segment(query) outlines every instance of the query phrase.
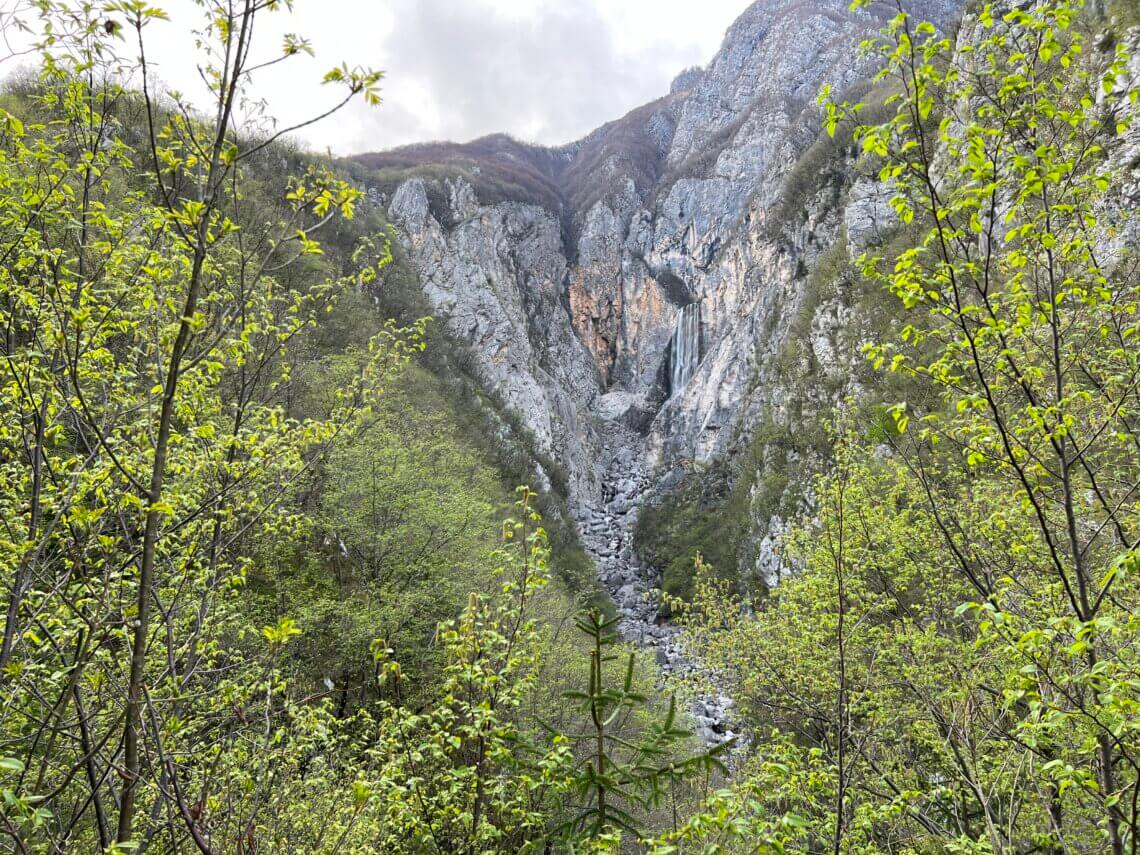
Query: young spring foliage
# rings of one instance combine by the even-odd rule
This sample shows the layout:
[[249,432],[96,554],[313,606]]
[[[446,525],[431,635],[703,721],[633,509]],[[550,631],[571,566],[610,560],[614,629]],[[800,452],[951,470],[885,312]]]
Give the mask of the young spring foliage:
[[[5,618],[0,660],[4,699],[0,722],[5,760],[5,829],[17,848],[100,849],[146,845],[159,832],[159,817],[180,815],[196,844],[205,846],[193,815],[215,812],[219,823],[253,823],[271,780],[260,773],[285,747],[278,724],[294,714],[277,671],[281,653],[297,630],[287,620],[259,631],[246,623],[238,602],[249,568],[247,544],[259,537],[290,541],[306,529],[292,496],[328,448],[358,428],[385,379],[416,348],[419,330],[381,329],[355,372],[321,413],[298,419],[288,410],[288,352],[345,290],[374,277],[389,258],[386,247],[362,243],[349,270],[295,286],[282,279],[291,267],[320,250],[312,235],[336,217],[352,217],[360,191],[316,167],[281,188],[272,210],[252,212],[239,187],[267,143],[239,138],[233,116],[249,82],[248,51],[254,17],[271,11],[251,2],[230,13],[204,7],[203,43],[214,47],[204,71],[218,110],[210,118],[152,98],[143,32],[164,13],[137,2],[106,7],[42,4],[43,72],[25,101],[25,121],[6,110],[0,149],[0,307],[4,321],[0,381],[4,604]],[[119,63],[114,43],[128,31],[138,36],[139,65]],[[369,91],[375,80],[365,74],[348,80],[350,94]],[[127,92],[117,83],[135,70],[144,92]],[[143,135],[123,133],[122,119],[139,115]]]
[[[711,804],[717,821],[695,816],[687,838],[708,844],[766,838],[797,851],[1130,852],[1140,843],[1140,697],[1136,569],[1140,530],[1140,329],[1134,203],[1120,192],[1130,168],[1127,137],[1139,99],[1123,44],[1089,35],[1104,23],[1079,3],[1051,2],[983,5],[968,16],[955,40],[903,12],[866,49],[880,57],[892,112],[883,123],[856,128],[865,163],[890,187],[901,232],[917,236],[890,256],[861,259],[866,287],[890,290],[901,317],[896,336],[866,346],[876,368],[905,375],[935,396],[893,406],[893,432],[863,430],[850,407],[836,434],[836,470],[815,485],[817,517],[790,539],[789,560],[800,570],[752,614],[705,574],[689,618],[693,636],[748,709],[759,740],[741,784]],[[827,128],[859,121],[860,105],[827,104]],[[780,817],[797,816],[798,832],[778,840]]]

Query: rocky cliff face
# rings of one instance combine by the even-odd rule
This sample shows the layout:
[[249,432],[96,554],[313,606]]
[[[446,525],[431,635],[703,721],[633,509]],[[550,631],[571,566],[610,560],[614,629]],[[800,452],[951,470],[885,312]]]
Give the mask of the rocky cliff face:
[[[856,384],[853,304],[837,279],[835,260],[880,239],[890,217],[885,194],[874,183],[851,183],[851,152],[821,136],[817,97],[823,86],[856,97],[866,92],[870,69],[857,55],[857,45],[895,15],[894,3],[877,2],[852,12],[848,0],[756,0],[729,29],[722,47],[706,68],[683,71],[666,95],[564,148],[534,148],[497,135],[470,143],[417,146],[360,158],[374,170],[373,195],[387,206],[435,311],[477,354],[479,374],[530,428],[540,449],[556,458],[568,472],[571,505],[604,581],[626,618],[625,633],[655,646],[664,664],[680,661],[647,598],[658,581],[631,550],[629,535],[645,492],[666,491],[682,471],[723,457],[745,444],[762,423],[789,423],[834,401]],[[768,584],[780,574],[773,538],[781,523],[757,500],[750,560]],[[964,0],[909,0],[913,13],[952,29]],[[812,362],[812,379],[786,371],[788,359]]]
[[[859,40],[877,30],[893,12],[893,4],[879,3],[851,12],[847,0],[758,0],[733,24],[710,66],[682,73],[667,96],[561,149],[493,148],[485,142],[427,150],[424,159],[457,167],[445,178],[411,178],[397,186],[387,200],[391,218],[403,234],[433,307],[480,354],[482,375],[523,417],[543,449],[552,452],[569,471],[574,502],[597,499],[606,462],[600,455],[595,402],[603,393],[621,391],[629,406],[617,415],[645,433],[650,468],[689,460],[703,462],[723,453],[772,402],[764,362],[779,351],[803,295],[804,274],[838,237],[844,224],[853,243],[872,240],[885,209],[872,186],[848,195],[820,183],[823,176],[795,170],[819,136],[820,112],[814,101],[824,84],[841,93],[863,84],[869,70],[854,58]],[[545,193],[519,187],[515,199],[497,200],[480,179],[502,169],[536,177]],[[959,0],[915,0],[915,12],[946,26],[958,12]],[[834,355],[827,331],[842,320],[831,316],[814,325],[813,343],[825,363]],[[415,158],[412,149],[370,159],[378,169]],[[683,388],[675,388],[677,356],[694,360]],[[676,337],[683,312],[697,319],[686,338]]]
[[[857,288],[852,262],[862,250],[888,240],[895,227],[887,189],[853,170],[857,154],[850,143],[823,136],[817,97],[824,85],[845,100],[864,100],[871,72],[856,46],[895,16],[895,2],[873,2],[853,12],[847,0],[756,0],[729,29],[722,47],[706,68],[683,71],[665,96],[565,147],[538,149],[498,135],[469,143],[416,146],[361,158],[374,172],[372,194],[385,204],[409,251],[432,307],[477,354],[479,373],[530,428],[540,449],[556,458],[568,473],[570,502],[585,543],[622,616],[625,635],[653,647],[665,671],[690,668],[652,594],[661,578],[638,558],[630,536],[643,503],[666,494],[694,471],[729,471],[729,479],[746,486],[746,517],[736,559],[759,582],[774,586],[783,571],[778,546],[789,495],[799,495],[821,453],[819,417],[844,396],[861,393],[866,374],[859,346],[885,323],[883,306]],[[953,32],[966,0],[903,0],[910,13]],[[705,739],[715,741],[725,733],[725,698],[704,698],[695,710]],[[1133,178],[1140,173],[1140,139],[1135,124],[1113,155]],[[1120,189],[1120,206],[1134,205],[1139,192],[1135,180]],[[1122,245],[1137,238],[1129,233],[1112,238]],[[1137,29],[1127,35],[1136,57]],[[969,24],[958,37],[970,41]]]
[[424,180],[414,179],[400,185],[389,205],[389,215],[400,229],[430,306],[477,355],[482,382],[499,396],[503,404],[520,414],[541,450],[552,453],[566,468],[573,497],[593,495],[597,489],[597,442],[588,411],[600,390],[598,373],[590,353],[574,331],[567,311],[565,287],[569,266],[558,220],[543,208],[517,201],[489,206],[479,204],[470,185],[462,180],[447,181],[446,214],[432,212]]

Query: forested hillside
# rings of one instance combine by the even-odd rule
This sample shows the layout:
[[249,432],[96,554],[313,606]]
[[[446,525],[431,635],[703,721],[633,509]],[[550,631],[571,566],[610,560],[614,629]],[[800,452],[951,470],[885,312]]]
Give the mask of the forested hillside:
[[[36,42],[33,64],[4,80],[0,104],[0,852],[773,853],[1121,853],[1140,848],[1140,170],[1140,24],[1130,4],[1050,0],[1013,4],[900,3],[758,0],[740,17],[713,63],[680,76],[669,94],[565,147],[544,149],[497,135],[463,145],[436,142],[345,160],[306,152],[255,106],[259,26],[291,5],[263,0],[196,3],[206,104],[159,90],[147,46],[167,11],[144,2],[37,3],[3,22]],[[333,64],[325,79],[336,112],[357,100],[382,110],[379,72]],[[302,36],[288,36],[271,64],[312,52]]]

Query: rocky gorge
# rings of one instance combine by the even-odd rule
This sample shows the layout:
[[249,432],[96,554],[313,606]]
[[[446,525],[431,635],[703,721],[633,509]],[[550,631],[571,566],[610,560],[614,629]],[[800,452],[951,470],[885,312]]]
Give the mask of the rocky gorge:
[[[876,298],[855,288],[854,261],[862,251],[888,241],[894,224],[888,189],[858,169],[858,151],[849,138],[824,134],[818,96],[825,87],[839,100],[861,100],[870,93],[872,69],[856,47],[898,13],[896,3],[872,2],[852,10],[847,0],[755,0],[735,21],[710,64],[681,73],[664,96],[568,145],[545,149],[498,135],[463,144],[431,143],[363,156],[370,197],[387,211],[433,310],[474,353],[480,378],[521,420],[537,447],[564,470],[569,509],[603,584],[620,612],[625,636],[652,649],[664,672],[692,668],[659,607],[660,569],[637,555],[632,538],[641,507],[662,501],[687,479],[722,470],[746,507],[735,554],[737,577],[753,587],[772,588],[784,572],[778,548],[786,517],[809,506],[810,480],[822,461],[815,438],[822,415],[843,398],[865,392],[866,373],[859,347],[884,319]],[[963,0],[909,0],[905,9],[948,33],[955,32]],[[727,698],[700,698],[697,724],[709,742],[725,738]]]
[[[538,449],[556,460],[565,472],[570,511],[605,586],[621,615],[624,636],[651,649],[664,672],[693,668],[659,609],[660,573],[633,550],[633,533],[641,504],[659,501],[687,475],[740,455],[764,425],[780,425],[786,433],[855,389],[859,383],[857,302],[844,287],[844,262],[883,236],[889,225],[888,195],[873,181],[855,178],[853,149],[824,136],[817,98],[823,87],[851,100],[868,92],[871,69],[857,57],[857,44],[880,29],[897,9],[881,1],[853,11],[846,0],[757,0],[735,21],[709,65],[679,74],[666,95],[566,146],[549,150],[497,135],[465,144],[433,143],[359,157],[371,171],[369,195],[387,211],[433,311],[475,355],[480,380],[520,417]],[[783,521],[754,486],[754,499],[738,549],[740,566],[761,585],[776,585],[781,570],[776,544]],[[727,698],[705,697],[693,707],[706,741],[725,739]],[[809,448],[780,458],[784,494],[800,492],[814,470]],[[949,29],[960,11],[960,0],[914,0],[910,11]],[[732,474],[737,481],[758,482],[775,462],[763,447]]]
[[[311,4],[257,0],[180,4],[41,0],[0,6],[10,54],[0,79],[0,577],[0,852],[411,853],[434,855],[755,853],[1140,853],[1140,0],[728,0],[741,13],[706,66],[664,72],[712,5],[564,0]],[[502,134],[339,156],[415,128],[561,127],[655,78],[661,95],[566,145],[536,146]],[[363,57],[333,66],[310,98],[311,39]],[[302,136],[332,112],[325,152],[307,150]],[[201,91],[182,95],[163,82],[169,71]]]

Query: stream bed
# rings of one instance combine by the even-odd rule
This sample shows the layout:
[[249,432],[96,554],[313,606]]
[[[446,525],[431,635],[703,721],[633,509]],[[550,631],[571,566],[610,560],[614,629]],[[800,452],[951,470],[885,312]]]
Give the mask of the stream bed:
[[[663,675],[691,675],[700,670],[700,664],[685,651],[679,629],[660,617],[660,572],[640,560],[633,547],[633,535],[640,503],[652,484],[645,460],[644,438],[614,418],[603,407],[599,427],[605,442],[606,466],[602,478],[600,499],[586,504],[578,520],[579,529],[587,552],[594,561],[599,579],[610,595],[621,617],[619,628],[624,639],[639,646],[653,655]],[[727,695],[708,693],[695,698],[690,706],[697,735],[707,745],[719,744],[737,736],[731,726],[732,701]]]

